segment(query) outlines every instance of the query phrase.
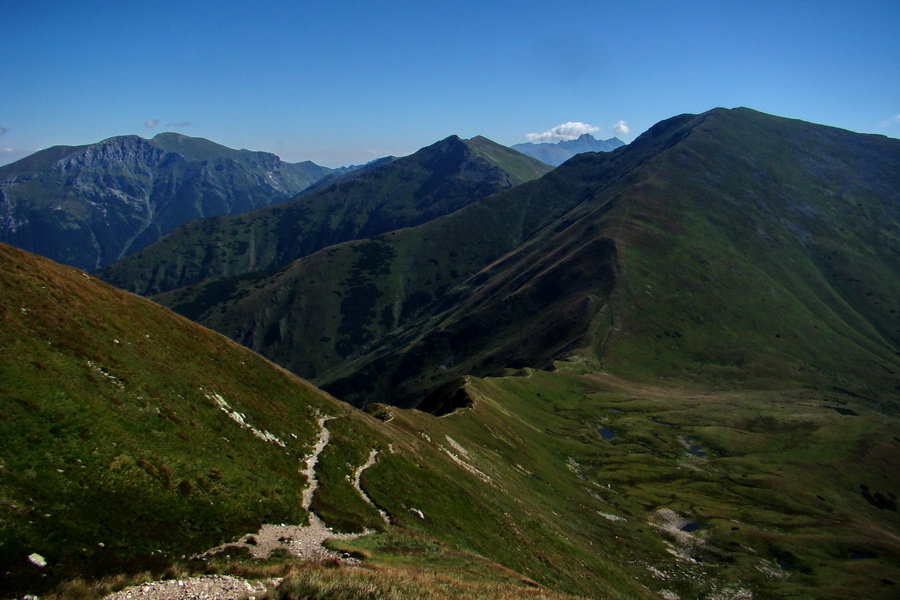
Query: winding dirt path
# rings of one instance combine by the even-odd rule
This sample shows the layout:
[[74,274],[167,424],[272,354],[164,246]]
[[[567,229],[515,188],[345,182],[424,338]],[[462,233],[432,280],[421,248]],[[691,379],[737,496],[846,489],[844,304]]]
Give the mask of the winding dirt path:
[[319,486],[314,472],[319,458],[329,442],[331,436],[326,423],[336,417],[325,415],[318,415],[319,432],[311,453],[305,458],[305,467],[301,472],[307,477],[307,485],[302,494],[301,506],[308,514],[308,525],[264,524],[258,532],[245,535],[235,542],[226,543],[206,551],[197,557],[202,558],[224,551],[230,547],[246,548],[254,558],[267,558],[274,550],[283,549],[299,557],[317,560],[328,558],[342,558],[322,545],[325,540],[333,538],[352,539],[360,534],[338,534],[333,531],[310,509],[315,491]]
[[379,514],[385,525],[390,525],[391,521],[389,515],[383,510],[375,505],[373,501],[361,487],[361,477],[364,471],[374,465],[377,459],[378,450],[373,448],[370,452],[369,456],[366,462],[355,470],[353,481],[353,486],[359,494],[362,500],[374,508]]
[[335,418],[330,416],[320,416],[318,420],[319,433],[312,452],[307,458],[306,463],[306,467],[302,472],[307,478],[308,484],[302,495],[302,506],[304,510],[309,511],[314,493],[318,486],[318,482],[315,476],[315,467],[321,453],[327,445],[330,439],[330,433],[326,426],[326,422]]
[[[195,558],[205,558],[220,552],[227,552],[229,548],[246,548],[254,558],[267,558],[274,550],[283,549],[306,560],[319,560],[333,558],[349,562],[357,562],[325,548],[323,544],[327,539],[352,539],[368,534],[368,530],[360,534],[340,534],[333,531],[310,509],[315,491],[318,487],[315,470],[319,457],[329,443],[330,435],[326,422],[336,417],[318,415],[319,433],[311,454],[305,458],[305,467],[301,472],[307,476],[307,486],[302,493],[302,507],[308,512],[308,525],[264,524],[257,533],[245,535],[235,542],[223,544],[200,554]],[[106,597],[104,600],[192,600],[196,599],[223,600],[236,600],[265,593],[266,589],[278,585],[278,581],[249,581],[229,576],[204,576],[179,580],[153,582],[131,587]],[[355,470],[352,484],[363,500],[377,510],[385,524],[390,524],[390,518],[387,513],[377,507],[361,487],[360,482],[363,473],[377,462],[378,450],[372,449],[366,462]]]

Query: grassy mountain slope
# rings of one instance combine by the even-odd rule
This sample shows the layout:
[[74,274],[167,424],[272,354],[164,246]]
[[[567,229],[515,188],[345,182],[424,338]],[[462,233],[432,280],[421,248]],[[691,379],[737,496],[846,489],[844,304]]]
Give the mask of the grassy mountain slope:
[[237,275],[280,268],[293,260],[339,242],[368,237],[403,227],[414,226],[452,212],[480,198],[537,177],[551,170],[546,165],[483,138],[468,141],[453,136],[410,155],[370,169],[361,169],[358,175],[284,204],[246,214],[191,223],[144,251],[99,271],[98,276],[120,287],[145,295],[155,294],[216,277]]
[[[5,575],[21,582],[47,575],[24,560],[33,551],[49,559],[51,576],[75,570],[91,573],[151,555],[200,550],[263,522],[304,521],[299,495],[306,482],[295,465],[317,435],[313,409],[336,411],[339,406],[318,391],[218,335],[198,327],[145,300],[124,294],[82,273],[2,245],[2,358],[0,390],[4,444],[0,474],[2,482],[0,557]],[[270,431],[287,446],[260,439],[221,410],[214,399],[216,393],[260,431]]]
[[[318,377],[329,368],[352,368],[352,361],[363,356],[369,347],[398,338],[391,334],[436,312],[436,306],[453,307],[452,290],[462,281],[554,221],[594,192],[591,186],[582,184],[590,171],[590,166],[560,171],[463,208],[452,215],[422,226],[384,234],[371,239],[332,246],[293,263],[274,275],[256,274],[214,280],[154,297],[158,301],[237,340],[303,376]],[[367,394],[365,384],[358,391]]]
[[94,269],[148,245],[181,224],[197,218],[241,212],[290,199],[293,195],[334,170],[308,162],[295,164],[285,163],[270,153],[230,149],[205,139],[164,132],[149,141],[136,136],[121,136],[81,147],[54,147],[0,168],[0,240],[81,268]]
[[[527,516],[514,525],[509,543],[530,551],[553,545],[524,529],[537,520],[543,532],[559,532],[568,543],[566,566],[575,568],[591,554],[617,556],[616,565],[663,597],[663,589],[682,598],[796,597],[817,598],[892,597],[900,580],[900,520],[896,508],[899,479],[890,459],[899,450],[898,419],[849,394],[797,388],[774,391],[716,390],[673,382],[641,385],[601,373],[585,371],[582,365],[558,363],[556,372],[530,370],[488,379],[469,378],[458,388],[474,405],[437,420],[451,440],[446,447],[497,482],[498,498],[512,496]],[[552,507],[554,517],[546,522],[537,506]],[[397,419],[422,416],[422,412],[400,412]],[[546,553],[547,561],[561,567],[555,554]]]
[[676,134],[685,138],[661,160],[647,165],[645,180],[633,190],[633,200],[622,205],[622,224],[618,232],[626,285],[611,306],[605,335],[600,327],[594,347],[610,367],[632,368],[635,374],[688,377],[709,382],[738,381],[764,385],[767,381],[811,380],[849,386],[874,400],[881,399],[898,383],[896,369],[900,347],[900,178],[900,143],[887,137],[862,135],[740,109],[713,112],[697,117]]
[[[521,586],[523,578],[491,561],[517,560],[536,581],[582,593],[607,587],[602,576],[546,568],[539,553],[523,557],[517,548],[506,546],[503,532],[490,532],[498,523],[494,489],[419,433],[437,423],[431,416],[412,429],[394,428],[333,399],[241,347],[150,302],[115,289],[83,273],[0,244],[3,354],[0,365],[0,432],[6,441],[0,456],[0,565],[3,593],[44,591],[56,581],[76,575],[89,578],[125,570],[154,569],[257,529],[264,522],[306,523],[300,497],[308,482],[300,467],[317,438],[317,417],[327,414],[331,439],[318,461],[312,510],[337,531],[384,530],[380,515],[352,488],[351,477],[375,448],[380,456],[363,481],[368,491],[370,473],[381,472],[384,501],[377,504],[391,516],[391,532],[368,543],[385,549],[368,553],[416,562],[423,551],[461,569],[447,568],[460,581],[500,580]],[[555,534],[541,534],[558,547],[545,549],[562,562],[566,543]],[[523,509],[515,509],[498,525],[505,530]],[[28,560],[34,552],[49,563],[41,568]],[[640,585],[628,579],[621,589],[634,589]],[[463,568],[482,565],[474,575]]]
[[[465,378],[455,390],[471,406],[442,417],[376,404],[365,414],[328,397],[252,353],[145,300],[113,289],[85,274],[0,245],[0,333],[5,351],[0,358],[0,520],[0,567],[4,594],[41,591],[55,579],[179,565],[173,572],[213,570],[221,562],[178,559],[253,530],[262,521],[305,523],[299,497],[308,482],[299,471],[317,436],[317,416],[329,415],[330,440],[319,457],[312,511],[339,531],[377,530],[364,537],[329,544],[363,558],[364,566],[327,569],[281,557],[288,575],[277,593],[351,598],[362,592],[390,597],[558,597],[541,586],[589,598],[655,598],[675,594],[686,600],[716,597],[892,598],[900,568],[896,495],[899,482],[891,464],[900,436],[897,419],[846,393],[805,389],[717,391],[682,385],[639,385],[562,362],[555,373],[527,369],[491,379]],[[378,459],[359,479],[369,498],[391,518],[388,527],[350,484],[374,448]],[[234,567],[243,573],[266,568],[247,560]],[[27,560],[34,551],[49,560],[42,569]],[[213,394],[219,394],[241,418],[225,413]],[[286,446],[262,439],[266,431]]]
[[799,383],[848,389],[875,402],[895,403],[900,336],[900,236],[900,148],[895,140],[782,119],[746,109],[716,110],[700,115],[684,115],[659,124],[627,147],[611,153],[580,155],[543,178],[483,200],[426,225],[324,250],[272,276],[223,279],[157,297],[161,302],[232,337],[355,404],[379,401],[413,405],[457,375],[490,373],[506,366],[548,367],[554,360],[575,354],[601,367],[639,378],[678,377],[714,385],[778,386]]

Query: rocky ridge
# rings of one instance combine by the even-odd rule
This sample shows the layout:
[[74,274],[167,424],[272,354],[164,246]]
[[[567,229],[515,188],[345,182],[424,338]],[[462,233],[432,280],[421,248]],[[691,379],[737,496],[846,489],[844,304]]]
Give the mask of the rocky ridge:
[[77,147],[54,147],[0,168],[0,241],[82,269],[92,270],[143,248],[184,223],[194,219],[238,213],[285,201],[328,174],[342,172],[310,163],[287,163],[271,153],[231,149],[200,139],[167,132],[149,140],[134,135],[113,137],[98,143]]

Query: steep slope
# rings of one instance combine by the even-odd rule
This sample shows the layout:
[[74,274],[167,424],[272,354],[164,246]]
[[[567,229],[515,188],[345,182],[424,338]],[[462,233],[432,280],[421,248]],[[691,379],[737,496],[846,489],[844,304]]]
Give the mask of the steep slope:
[[[139,558],[151,567],[165,555],[199,551],[266,522],[303,522],[306,517],[299,498],[307,480],[295,465],[316,437],[316,411],[343,414],[332,399],[250,352],[147,301],[124,293],[80,272],[0,244],[0,294],[0,344],[4,349],[0,366],[0,430],[5,441],[0,456],[0,516],[4,524],[0,537],[0,567],[4,587],[79,572],[89,575],[127,566]],[[43,571],[25,559],[33,552],[42,555],[51,566]]]
[[552,166],[558,166],[575,155],[586,152],[609,152],[626,144],[615,137],[605,140],[598,140],[589,134],[583,134],[574,140],[565,140],[554,143],[529,143],[515,144],[511,148],[541,161]]
[[148,140],[135,136],[122,136],[81,147],[54,147],[0,168],[0,241],[50,257],[55,260],[86,269],[97,268],[140,249],[187,221],[203,217],[242,212],[287,200],[317,180],[335,171],[309,162],[293,164],[282,162],[275,154],[230,149],[204,139],[166,132]]
[[242,215],[199,221],[185,226],[151,247],[98,272],[98,276],[115,285],[143,295],[155,294],[216,277],[237,275],[280,268],[295,259],[340,242],[368,237],[399,228],[418,225],[454,211],[485,196],[537,177],[549,171],[550,167],[483,138],[465,140],[452,136],[409,156],[366,169],[325,189],[296,198],[291,202]]
[[[620,569],[610,555],[594,555],[580,548],[584,567],[566,567],[572,548],[566,537],[580,525],[566,522],[547,530],[546,519],[526,521],[526,511],[546,512],[556,492],[544,485],[539,506],[516,506],[509,497],[497,504],[496,485],[518,485],[514,466],[504,466],[491,484],[445,446],[451,431],[429,415],[380,414],[382,422],[333,399],[245,349],[150,302],[115,289],[78,271],[0,244],[0,344],[0,433],[4,440],[0,460],[0,594],[44,593],[58,581],[76,577],[86,580],[125,571],[161,570],[177,561],[179,571],[211,568],[207,561],[184,558],[218,544],[247,537],[265,523],[289,523],[284,535],[291,538],[313,516],[341,532],[370,532],[355,552],[377,564],[416,566],[425,556],[447,581],[463,589],[503,587],[512,597],[548,591],[537,582],[578,593],[619,598],[650,598],[640,582]],[[514,530],[531,537],[538,546],[526,553],[510,540]],[[398,571],[416,585],[416,571]]]
[[[718,391],[680,385],[641,385],[585,370],[583,364],[561,364],[558,373],[525,370],[490,379],[467,378],[456,386],[456,396],[470,407],[442,417],[375,404],[366,415],[330,398],[250,352],[143,299],[121,292],[77,271],[0,244],[0,433],[4,440],[0,457],[0,592],[9,597],[45,592],[56,581],[77,576],[66,597],[84,597],[111,584],[100,582],[88,589],[84,581],[118,572],[285,574],[274,597],[544,598],[560,598],[543,586],[584,597],[618,599],[742,597],[893,598],[900,561],[896,493],[899,483],[893,464],[900,424],[859,398],[843,392],[796,389]],[[320,565],[284,555],[261,562],[243,557],[260,522],[306,524],[306,506],[328,525],[345,532],[376,531],[360,538],[333,540],[327,546],[364,562]],[[238,540],[210,559],[190,559],[192,554],[228,540]],[[286,538],[301,528],[286,527]]]
[[161,301],[247,345],[354,404],[383,401],[412,406],[456,376],[518,366],[546,367],[569,354],[638,378],[679,377],[714,385],[778,386],[788,383],[842,388],[893,407],[898,365],[900,274],[900,142],[774,117],[746,109],[718,110],[665,120],[628,146],[612,153],[580,155],[540,180],[491,197],[433,223],[322,251],[271,277],[221,280],[159,297]]
[[[401,341],[397,333],[454,306],[453,289],[465,279],[550,224],[595,192],[583,184],[591,170],[573,166],[566,170],[558,170],[541,179],[465,207],[453,215],[422,226],[384,234],[368,240],[332,246],[296,262],[274,275],[257,274],[213,280],[158,296],[154,299],[263,353],[293,371],[308,377],[321,377],[326,372],[353,368],[354,361],[373,348]],[[368,383],[356,390],[371,401],[401,402],[400,396],[386,398],[368,393]]]

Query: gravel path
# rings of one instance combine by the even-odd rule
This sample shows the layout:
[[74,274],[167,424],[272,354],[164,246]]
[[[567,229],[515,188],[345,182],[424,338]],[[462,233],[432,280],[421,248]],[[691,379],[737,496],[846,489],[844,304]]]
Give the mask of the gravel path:
[[[254,558],[267,558],[274,550],[282,549],[307,560],[339,559],[345,562],[358,562],[352,558],[326,549],[322,544],[328,539],[352,539],[371,532],[365,531],[361,534],[339,534],[330,529],[310,508],[314,492],[318,486],[315,474],[315,467],[322,452],[329,442],[330,435],[325,423],[335,417],[320,416],[318,422],[320,430],[312,452],[306,459],[304,473],[307,478],[308,484],[302,495],[302,505],[309,515],[309,525],[264,524],[257,533],[245,535],[237,541],[216,546],[195,558],[205,558],[235,547],[246,548]],[[230,576],[215,576],[210,575],[179,580],[153,582],[131,587],[106,597],[104,600],[235,600],[265,593],[267,588],[278,585],[279,580],[259,581],[250,581]],[[372,449],[366,463],[356,469],[352,483],[364,501],[376,508],[387,525],[391,522],[388,514],[377,508],[360,486],[360,480],[364,471],[375,464],[378,452]]]
[[330,433],[325,424],[329,420],[335,418],[328,416],[322,416],[318,419],[319,433],[313,451],[307,459],[306,463],[306,467],[302,472],[307,478],[308,484],[302,495],[302,505],[303,509],[308,511],[311,505],[313,494],[318,486],[318,482],[315,476],[315,466],[318,461],[320,455],[329,441],[330,437]]
[[385,511],[377,507],[371,499],[361,487],[361,477],[364,471],[375,464],[379,450],[373,448],[370,452],[367,462],[356,469],[352,483],[364,502],[376,509],[385,525],[390,525],[390,517]]
[[105,600],[236,600],[240,598],[251,597],[265,593],[268,585],[273,587],[280,583],[280,580],[256,581],[250,581],[230,576],[218,576],[208,575],[184,579],[152,582],[126,588],[106,597]]
[[330,441],[330,433],[325,423],[335,417],[322,415],[318,417],[319,433],[311,454],[306,458],[304,472],[308,483],[302,494],[302,507],[309,513],[309,525],[264,524],[258,532],[246,535],[235,542],[227,543],[208,550],[198,557],[203,558],[224,551],[230,547],[246,547],[254,558],[267,558],[275,549],[283,549],[297,556],[308,559],[319,560],[326,558],[341,558],[341,556],[323,547],[323,542],[328,538],[351,539],[362,534],[338,534],[326,526],[318,516],[310,510],[313,496],[318,484],[315,474],[315,468],[320,455]]
[[320,560],[328,558],[334,558],[346,561],[353,560],[325,548],[322,543],[329,539],[353,539],[371,532],[355,533],[337,533],[325,525],[318,516],[310,511],[309,516],[310,524],[303,526],[280,524],[264,524],[257,533],[246,535],[236,542],[227,543],[211,549],[197,558],[204,558],[234,547],[246,548],[254,558],[262,559],[268,557],[274,550],[283,549],[298,557],[310,560]]

